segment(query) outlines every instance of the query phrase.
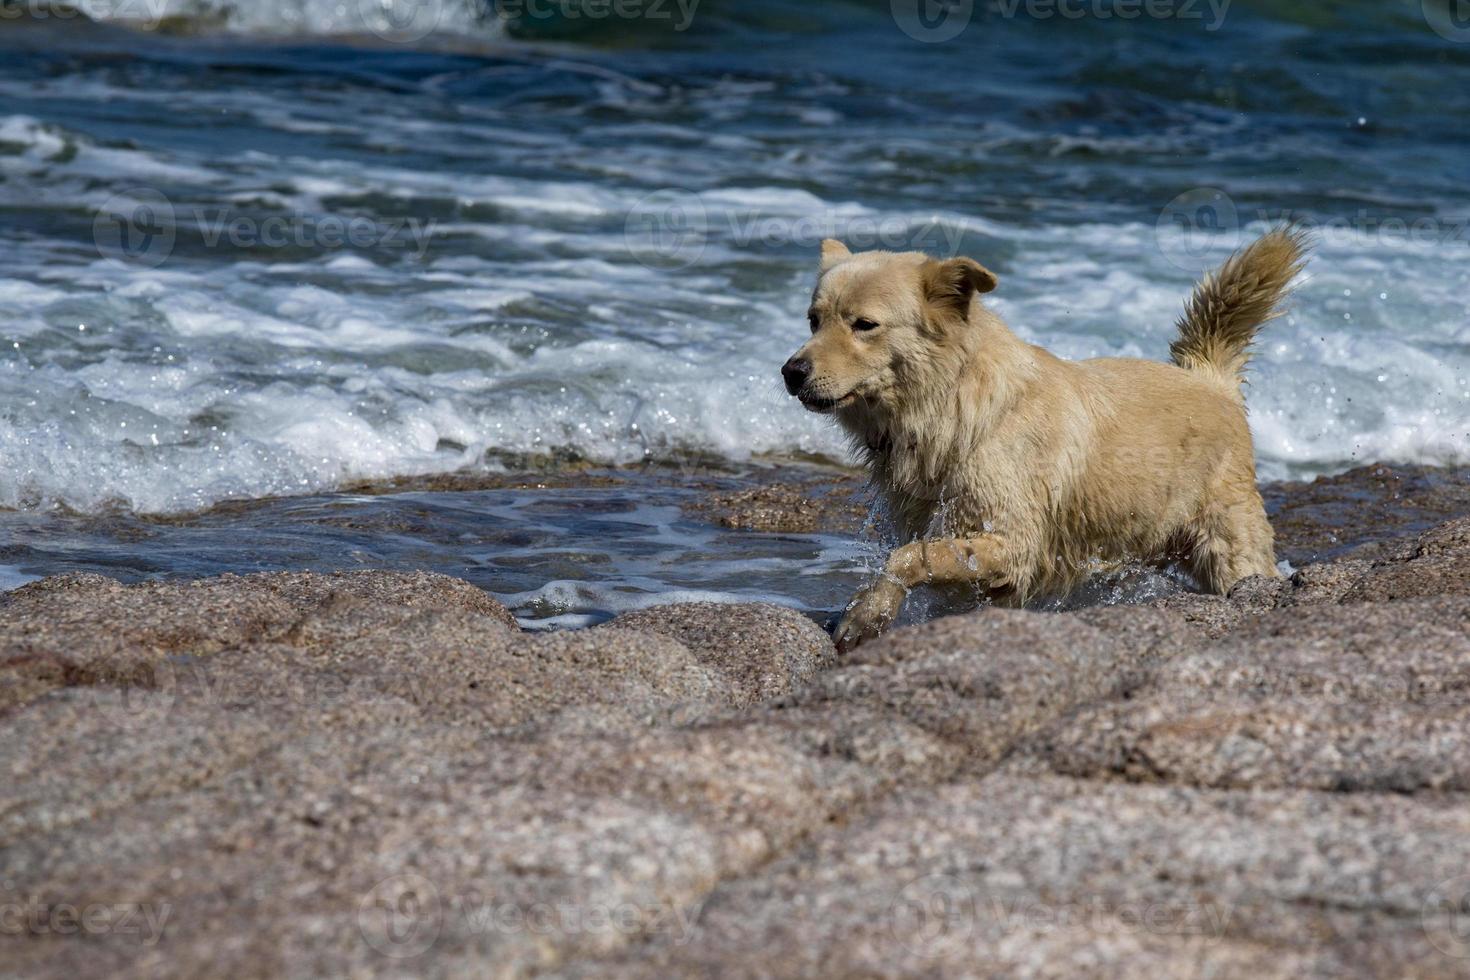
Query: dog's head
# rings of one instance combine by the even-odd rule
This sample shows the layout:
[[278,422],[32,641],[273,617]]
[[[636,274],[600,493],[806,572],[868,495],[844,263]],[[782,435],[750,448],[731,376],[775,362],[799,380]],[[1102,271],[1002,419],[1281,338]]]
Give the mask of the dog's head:
[[854,254],[834,239],[822,242],[820,276],[808,313],[812,336],[781,368],[787,389],[810,410],[829,414],[864,402],[875,403],[902,386],[906,375],[932,361],[947,339],[967,328],[971,304],[976,294],[989,292],[998,285],[995,275],[970,258],[937,260],[918,252],[899,253],[875,251]]

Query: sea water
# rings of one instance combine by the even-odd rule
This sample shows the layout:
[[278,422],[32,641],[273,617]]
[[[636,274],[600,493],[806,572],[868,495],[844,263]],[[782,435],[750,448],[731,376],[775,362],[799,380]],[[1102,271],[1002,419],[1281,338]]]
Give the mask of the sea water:
[[[846,459],[832,425],[784,397],[777,368],[802,341],[819,240],[976,256],[1002,283],[989,301],[1022,336],[1065,356],[1162,356],[1194,279],[1265,227],[1289,218],[1315,230],[1319,245],[1290,312],[1266,329],[1247,394],[1263,478],[1299,478],[1374,461],[1464,463],[1470,443],[1470,41],[1416,4],[1173,4],[1169,16],[1123,17],[1110,3],[1074,4],[1081,16],[1046,16],[1035,4],[948,5],[915,20],[903,2],[631,4],[599,20],[580,2],[492,5],[475,0],[284,0],[235,4],[194,0],[120,0],[79,5],[92,20],[36,3],[0,3],[0,500],[0,586],[75,566],[151,575],[313,564],[288,548],[256,563],[247,544],[201,533],[169,550],[124,538],[95,556],[97,522],[201,515],[222,501],[271,500],[273,526],[290,535],[292,499],[323,501],[346,483],[458,471],[554,465],[670,465],[695,456],[732,468],[778,459]],[[619,587],[641,597],[759,595],[807,608],[835,607],[869,560],[819,536],[747,545],[739,572],[716,569],[729,535],[680,546],[678,501],[586,489],[557,547],[594,556],[581,578],[511,574],[518,545],[493,529],[526,520],[528,501],[466,498],[441,505],[490,535],[492,544],[435,540],[430,566],[477,577],[532,618],[597,615],[620,608]],[[816,592],[788,584],[828,559],[840,567]],[[313,537],[318,564],[368,542]],[[640,515],[587,526],[581,518],[597,507]],[[410,566],[412,549],[393,549],[376,561]],[[64,561],[69,541],[93,560]],[[385,497],[372,507],[424,505]]]

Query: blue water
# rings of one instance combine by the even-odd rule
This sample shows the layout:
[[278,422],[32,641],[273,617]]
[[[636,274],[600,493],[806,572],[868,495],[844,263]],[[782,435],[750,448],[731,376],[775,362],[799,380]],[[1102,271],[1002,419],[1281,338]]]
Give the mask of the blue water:
[[[1320,245],[1292,312],[1269,328],[1249,393],[1263,476],[1304,477],[1372,461],[1465,462],[1470,428],[1470,30],[1418,3],[1177,3],[1171,17],[1123,19],[1110,3],[1066,6],[1086,15],[1041,17],[1025,3],[922,5],[934,18],[913,20],[906,2],[700,2],[685,25],[677,3],[631,5],[641,18],[593,20],[581,6],[487,6],[478,0],[271,0],[237,5],[176,0],[117,0],[88,8],[113,23],[31,15],[40,4],[0,4],[0,491],[15,551],[31,521],[200,512],[222,501],[326,494],[352,480],[569,462],[674,464],[694,453],[732,465],[793,458],[844,459],[841,440],[782,395],[776,367],[800,342],[819,239],[974,255],[1001,275],[993,304],[1021,334],[1066,356],[1162,356],[1190,282],[1250,235],[1287,216],[1318,229]],[[815,608],[825,601],[786,582],[828,544],[816,541],[741,580],[636,565],[637,536],[605,530],[573,544],[605,557],[604,581],[636,580],[650,595],[686,589],[761,594]],[[138,573],[189,572],[183,556],[153,561],[142,544],[118,553]],[[548,616],[611,608],[605,595],[553,601]],[[30,555],[10,575],[44,574],[57,566]],[[518,597],[554,580],[549,576],[499,590]],[[435,567],[476,567],[468,551]]]
[[488,488],[453,492],[351,493],[284,498],[161,521],[127,513],[86,516],[29,511],[0,516],[0,528],[13,533],[17,544],[0,548],[0,589],[16,587],[43,574],[92,571],[130,582],[158,576],[200,577],[281,570],[346,571],[374,568],[419,569],[453,575],[481,586],[505,602],[526,625],[541,628],[591,625],[622,611],[673,601],[776,601],[823,620],[861,584],[873,551],[851,535],[764,533],[724,528],[694,507],[708,489],[737,488],[747,483],[740,475],[701,476],[697,491],[666,475],[608,474],[610,485]]

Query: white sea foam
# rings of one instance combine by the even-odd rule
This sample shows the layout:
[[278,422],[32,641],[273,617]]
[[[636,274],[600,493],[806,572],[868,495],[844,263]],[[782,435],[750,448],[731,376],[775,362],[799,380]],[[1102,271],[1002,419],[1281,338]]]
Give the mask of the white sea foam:
[[[7,346],[30,357],[6,360],[0,379],[10,409],[0,421],[0,503],[12,506],[58,501],[87,510],[115,500],[146,511],[191,510],[225,497],[315,491],[352,479],[435,472],[475,464],[488,453],[570,452],[619,464],[688,449],[739,459],[762,453],[843,454],[828,421],[804,413],[780,391],[775,367],[802,340],[803,270],[793,264],[788,290],[731,304],[730,285],[704,268],[681,275],[586,261],[533,263],[504,282],[435,266],[386,274],[399,293],[360,289],[358,278],[385,274],[379,266],[337,257],[314,268],[314,286],[294,281],[305,269],[269,270],[249,265],[149,272],[114,262],[93,262],[70,282],[46,275],[40,256],[0,284],[10,315]],[[1327,242],[1292,315],[1270,326],[1249,393],[1264,476],[1379,459],[1464,460],[1468,388],[1464,353],[1444,344],[1459,326],[1447,318],[1456,282],[1420,272],[1422,256],[1345,251]],[[1107,226],[1070,234],[1014,231],[1019,250],[995,303],[1022,335],[1068,356],[1162,356],[1188,281],[1158,262],[1140,265],[1151,229]],[[494,319],[503,308],[535,297],[581,305],[588,322],[528,346]],[[1345,303],[1343,282],[1355,283],[1360,299]]]
[[499,35],[499,20],[492,15],[493,5],[479,0],[252,0],[248,3],[220,3],[215,0],[115,0],[111,2],[84,2],[79,7],[98,20],[108,20],[145,28],[155,27],[166,18],[191,22],[198,30],[217,30],[275,36],[318,35],[376,35],[417,38],[430,34],[491,37]]
[[[424,239],[385,251],[309,248],[290,256],[201,244],[187,233],[159,269],[108,257],[74,232],[11,238],[0,287],[0,505],[189,510],[224,499],[323,490],[350,480],[446,471],[522,453],[572,454],[613,464],[701,451],[740,461],[761,454],[844,456],[843,443],[825,419],[806,413],[781,391],[778,366],[802,341],[817,238],[855,228],[922,229],[936,241],[996,242],[1001,288],[990,299],[1021,335],[1068,357],[1115,355],[1162,358],[1195,272],[1172,264],[1177,244],[1150,224],[1109,221],[1008,223],[961,207],[923,213],[866,206],[803,178],[812,161],[792,160],[751,137],[637,118],[638,101],[669,97],[655,84],[582,68],[597,81],[599,105],[633,117],[617,123],[578,118],[582,139],[634,141],[628,152],[585,153],[576,168],[537,166],[562,134],[518,128],[473,104],[431,118],[443,99],[434,85],[387,102],[355,148],[337,146],[354,132],[328,102],[286,101],[251,91],[130,87],[96,74],[43,83],[42,98],[101,102],[125,98],[204,118],[230,109],[275,136],[322,140],[316,151],[273,154],[253,145],[220,164],[206,148],[106,139],[21,112],[0,117],[0,204],[90,216],[122,188],[164,186],[186,232],[200,207],[307,221],[334,214],[421,218]],[[1378,459],[1465,462],[1470,429],[1470,248],[1373,236],[1324,234],[1292,313],[1267,327],[1248,394],[1263,477],[1311,473]],[[744,172],[693,199],[703,220],[672,256],[643,240],[632,218],[660,188],[678,211],[689,159],[711,166],[728,154],[753,156]],[[703,110],[728,111],[761,95],[735,78],[680,95]],[[238,16],[305,25],[331,5],[264,5]],[[440,154],[432,167],[363,147],[410,147]],[[0,80],[0,96],[22,100],[37,93]],[[1240,238],[1222,241],[1199,264],[1222,259]],[[477,148],[507,155],[489,166]],[[769,184],[753,179],[765,159]]]

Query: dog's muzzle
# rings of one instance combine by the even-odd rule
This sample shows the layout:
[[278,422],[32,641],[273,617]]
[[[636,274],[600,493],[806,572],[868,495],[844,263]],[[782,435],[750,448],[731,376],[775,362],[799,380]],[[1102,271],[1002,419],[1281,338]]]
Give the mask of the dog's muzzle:
[[810,361],[806,359],[793,357],[784,364],[781,371],[788,392],[793,396],[797,395],[809,379],[812,372],[812,366]]

